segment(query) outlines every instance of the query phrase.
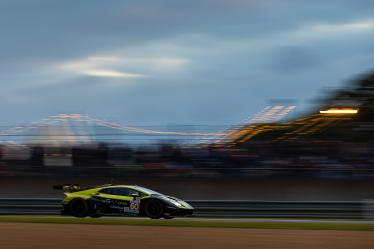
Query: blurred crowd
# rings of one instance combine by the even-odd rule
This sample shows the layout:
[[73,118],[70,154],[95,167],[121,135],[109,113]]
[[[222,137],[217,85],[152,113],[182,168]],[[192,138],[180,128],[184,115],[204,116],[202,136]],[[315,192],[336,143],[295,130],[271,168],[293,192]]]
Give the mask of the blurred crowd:
[[280,142],[252,142],[244,148],[229,148],[210,146],[185,146],[174,144],[147,145],[136,147],[132,147],[121,144],[108,144],[104,143],[87,145],[76,147],[49,147],[18,145],[1,145],[0,150],[0,175],[30,176],[35,175],[63,175],[70,176],[74,175],[93,176],[127,176],[158,177],[223,178],[284,177],[348,178],[374,178],[374,160],[372,156],[374,149],[374,144],[366,143],[328,142],[316,141],[312,142],[288,141]]

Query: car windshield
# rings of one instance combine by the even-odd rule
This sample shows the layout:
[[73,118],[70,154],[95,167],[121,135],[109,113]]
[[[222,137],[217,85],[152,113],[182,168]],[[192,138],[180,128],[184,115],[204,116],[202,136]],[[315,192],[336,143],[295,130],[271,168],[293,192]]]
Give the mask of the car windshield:
[[142,192],[152,195],[162,195],[162,194],[150,189],[138,186],[136,186],[136,189]]

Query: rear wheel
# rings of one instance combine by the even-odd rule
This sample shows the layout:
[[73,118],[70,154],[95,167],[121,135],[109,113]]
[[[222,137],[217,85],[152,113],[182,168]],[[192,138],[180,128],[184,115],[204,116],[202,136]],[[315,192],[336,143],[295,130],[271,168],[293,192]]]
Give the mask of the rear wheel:
[[88,205],[85,199],[78,198],[70,201],[69,208],[72,215],[76,217],[86,217],[88,213]]
[[164,206],[162,202],[158,200],[154,199],[149,201],[145,204],[144,209],[145,215],[149,217],[149,218],[156,219],[162,218],[164,215]]

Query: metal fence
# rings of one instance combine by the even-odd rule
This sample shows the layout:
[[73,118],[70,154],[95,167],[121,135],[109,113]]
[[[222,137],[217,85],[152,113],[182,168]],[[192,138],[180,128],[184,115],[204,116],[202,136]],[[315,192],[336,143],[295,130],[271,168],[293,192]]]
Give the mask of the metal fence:
[[[315,201],[271,201],[225,200],[190,200],[189,202],[195,209],[194,216],[203,217],[252,217],[257,218],[261,217],[298,218],[371,218],[374,212],[373,201],[340,202],[334,201],[323,202]],[[53,198],[0,198],[0,215],[20,215],[31,214],[40,215],[59,214],[61,207],[61,199]]]

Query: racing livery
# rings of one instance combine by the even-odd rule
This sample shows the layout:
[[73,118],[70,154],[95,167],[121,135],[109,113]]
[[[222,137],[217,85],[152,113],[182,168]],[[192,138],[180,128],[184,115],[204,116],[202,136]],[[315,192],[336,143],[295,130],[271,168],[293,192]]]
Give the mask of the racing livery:
[[64,197],[62,204],[63,208],[61,214],[64,215],[71,215],[77,217],[100,217],[103,215],[113,215],[144,216],[154,219],[163,218],[169,219],[175,216],[185,216],[192,215],[194,208],[184,201],[174,197],[168,196],[162,194],[146,188],[134,185],[107,185],[83,189],[77,185],[66,185],[64,186],[54,186],[55,189],[61,189],[65,190]]

